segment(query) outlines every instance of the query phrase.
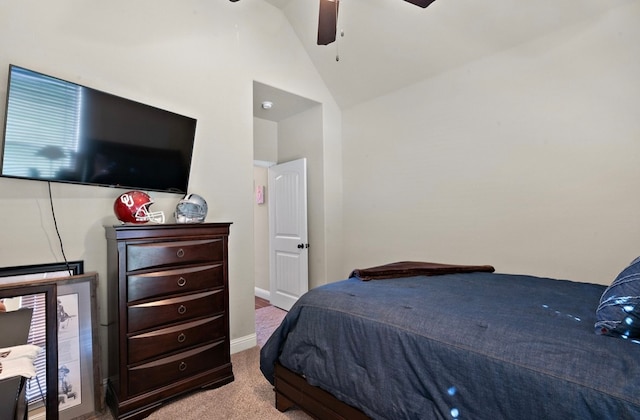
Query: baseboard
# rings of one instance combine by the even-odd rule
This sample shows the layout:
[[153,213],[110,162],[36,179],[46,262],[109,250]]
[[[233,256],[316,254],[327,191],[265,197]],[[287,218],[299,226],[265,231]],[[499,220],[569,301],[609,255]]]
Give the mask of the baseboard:
[[[230,344],[231,348],[231,354],[246,350],[253,347],[257,346],[257,335],[254,333],[249,335],[232,340]],[[255,287],[255,296],[268,300],[270,300],[270,292],[266,290]]]
[[255,286],[254,291],[255,296],[266,300],[270,300],[270,291],[256,287]]
[[231,354],[237,353],[257,346],[257,335],[254,333],[237,339],[231,340],[230,346]]
[[277,164],[277,162],[268,161],[258,160],[254,160],[254,166],[263,167],[268,168]]

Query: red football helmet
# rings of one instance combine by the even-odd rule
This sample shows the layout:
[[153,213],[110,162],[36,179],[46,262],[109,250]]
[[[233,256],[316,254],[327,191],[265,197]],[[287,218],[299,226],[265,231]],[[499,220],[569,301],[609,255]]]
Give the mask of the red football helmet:
[[114,212],[117,218],[124,223],[132,223],[139,224],[149,222],[149,221],[162,224],[165,220],[163,211],[151,212],[149,206],[154,203],[149,195],[141,191],[129,191],[120,195],[116,200],[114,204]]

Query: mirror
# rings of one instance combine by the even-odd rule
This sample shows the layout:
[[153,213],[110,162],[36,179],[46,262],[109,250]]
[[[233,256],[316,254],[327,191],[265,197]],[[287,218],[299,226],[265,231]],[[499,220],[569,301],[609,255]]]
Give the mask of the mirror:
[[[15,323],[15,315],[19,313],[14,311],[26,311],[22,308],[24,302],[33,301],[38,305],[44,305],[45,326],[44,331],[45,340],[44,347],[40,353],[44,359],[46,378],[39,378],[39,375],[30,380],[30,386],[35,385],[39,391],[39,401],[34,401],[26,407],[20,407],[21,399],[17,398],[15,404],[2,404],[0,410],[7,410],[9,418],[15,417],[17,410],[28,409],[30,418],[33,410],[45,410],[45,419],[58,420],[58,392],[46,392],[46,390],[56,390],[58,375],[58,355],[57,322],[52,321],[57,319],[57,285],[53,282],[28,283],[16,283],[0,284],[0,300],[6,303],[6,312],[0,313],[0,329],[5,333],[0,336],[0,348],[9,347],[19,343],[12,342],[7,332],[10,330],[8,322],[16,330],[15,334],[20,335],[19,327]],[[0,386],[10,389],[16,384],[15,395],[21,386],[19,377],[0,380]],[[5,412],[0,412],[0,417],[5,418]]]

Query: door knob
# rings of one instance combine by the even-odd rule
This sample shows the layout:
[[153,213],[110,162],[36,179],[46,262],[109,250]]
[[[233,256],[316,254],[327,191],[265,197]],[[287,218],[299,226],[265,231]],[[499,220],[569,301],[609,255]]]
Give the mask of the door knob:
[[298,244],[297,247],[298,249],[302,249],[304,248],[304,244]]

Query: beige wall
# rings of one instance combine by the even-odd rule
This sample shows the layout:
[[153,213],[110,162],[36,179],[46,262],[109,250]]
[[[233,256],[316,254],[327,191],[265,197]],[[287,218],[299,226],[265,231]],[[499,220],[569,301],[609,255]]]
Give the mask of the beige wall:
[[278,123],[254,117],[253,122],[254,135],[253,133],[254,155],[254,160],[265,162],[277,162],[278,142]]
[[[204,196],[210,206],[207,221],[232,221],[230,243],[230,314],[232,343],[254,334],[253,145],[252,86],[255,79],[321,102],[336,115],[339,111],[301,45],[280,11],[262,1],[216,2],[153,0],[131,1],[117,0],[102,4],[62,0],[51,3],[28,0],[10,0],[0,4],[0,80],[6,80],[9,62],[199,119],[189,191]],[[0,266],[8,266],[63,261],[50,209],[46,183],[0,178]],[[51,188],[58,226],[68,260],[84,259],[86,271],[97,271],[100,277],[98,301],[105,301],[106,248],[103,225],[117,222],[112,214],[112,204],[121,190],[52,183]],[[152,208],[171,215],[180,197],[172,194],[151,194],[156,201]],[[6,95],[6,87],[0,83],[0,97]],[[104,303],[99,312],[104,323]],[[332,145],[340,140],[329,139]]]
[[268,196],[268,166],[277,162],[278,142],[278,123],[254,117],[254,159],[256,166],[254,166],[254,193],[257,186],[261,185],[265,187],[265,204],[259,204],[254,200],[254,271],[255,285],[260,297],[267,298],[270,289],[269,276],[269,225]]
[[255,287],[261,290],[260,294],[270,291],[269,264],[269,222],[268,199],[267,194],[269,194],[268,183],[268,168],[261,166],[254,166],[254,192],[257,186],[263,186],[265,193],[265,203],[259,204],[254,197],[254,269]]
[[343,112],[344,171],[344,234],[345,272],[352,268],[410,259],[456,263],[493,264],[499,272],[525,273],[608,284],[627,263],[640,254],[640,196],[637,192],[640,175],[640,47],[640,3],[631,3],[537,40],[476,61]]

